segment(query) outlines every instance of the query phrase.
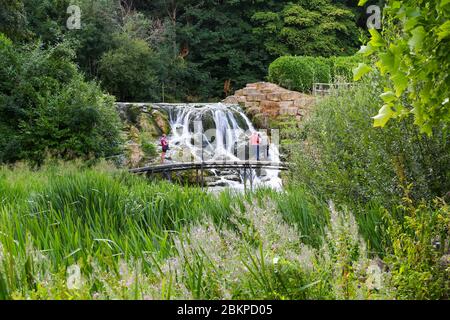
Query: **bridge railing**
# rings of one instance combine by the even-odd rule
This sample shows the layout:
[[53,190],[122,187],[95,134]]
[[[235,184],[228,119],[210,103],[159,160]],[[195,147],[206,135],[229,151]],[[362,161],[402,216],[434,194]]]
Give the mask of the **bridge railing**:
[[143,173],[147,172],[154,173],[164,172],[179,171],[202,169],[206,170],[213,169],[238,169],[257,168],[279,170],[287,170],[289,166],[285,163],[280,162],[260,161],[207,161],[203,162],[184,162],[165,164],[152,165],[144,167],[131,169],[129,171],[132,173]]
[[316,96],[321,96],[330,95],[333,91],[337,91],[341,89],[347,89],[354,85],[351,83],[313,83],[313,95]]
[[140,168],[130,169],[130,172],[138,174],[142,174],[143,173],[152,175],[156,173],[160,173],[165,174],[171,181],[171,172],[192,170],[196,170],[196,180],[198,185],[204,188],[205,184],[204,171],[212,169],[236,169],[244,171],[243,178],[244,188],[247,192],[247,181],[250,180],[250,190],[253,190],[254,176],[252,171],[256,169],[279,170],[288,170],[288,166],[286,163],[265,161],[207,161],[205,162],[195,162],[175,163],[154,165]]

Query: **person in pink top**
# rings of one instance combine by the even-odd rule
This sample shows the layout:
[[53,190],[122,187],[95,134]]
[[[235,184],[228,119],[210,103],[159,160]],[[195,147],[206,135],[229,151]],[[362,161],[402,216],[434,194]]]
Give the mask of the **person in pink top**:
[[161,159],[161,163],[164,163],[165,159],[166,153],[169,149],[169,144],[167,138],[165,134],[163,134],[160,140],[160,142],[162,149]]
[[260,155],[259,157],[260,151],[260,147],[261,137],[259,133],[257,132],[253,132],[250,138],[250,144],[255,148],[256,154],[256,158],[258,162],[260,159]]

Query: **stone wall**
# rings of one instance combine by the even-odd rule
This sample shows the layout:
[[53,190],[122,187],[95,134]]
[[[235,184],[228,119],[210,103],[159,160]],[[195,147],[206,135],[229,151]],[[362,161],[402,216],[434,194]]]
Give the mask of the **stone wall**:
[[315,97],[302,93],[288,90],[272,83],[264,82],[250,83],[243,89],[236,91],[234,95],[226,98],[222,103],[236,104],[240,104],[251,117],[262,118],[277,119],[281,117],[295,117],[296,120],[301,120],[315,103]]

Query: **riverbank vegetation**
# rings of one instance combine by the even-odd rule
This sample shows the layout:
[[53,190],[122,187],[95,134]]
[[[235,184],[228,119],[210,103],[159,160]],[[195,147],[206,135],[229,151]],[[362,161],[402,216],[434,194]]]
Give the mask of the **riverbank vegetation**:
[[[390,210],[372,205],[367,206],[364,218],[356,216],[347,208],[323,202],[298,188],[278,193],[268,190],[260,190],[253,195],[234,194],[227,192],[215,195],[196,189],[161,183],[153,184],[142,178],[132,176],[104,164],[91,168],[67,164],[48,164],[36,173],[25,166],[1,169],[0,192],[1,197],[0,220],[0,297],[10,299],[200,299],[351,299],[448,298],[448,275],[445,270],[445,261],[441,261],[449,221],[448,206],[442,202],[415,207],[412,203]],[[378,253],[366,238],[382,243]],[[442,246],[433,246],[432,240],[442,241]]]

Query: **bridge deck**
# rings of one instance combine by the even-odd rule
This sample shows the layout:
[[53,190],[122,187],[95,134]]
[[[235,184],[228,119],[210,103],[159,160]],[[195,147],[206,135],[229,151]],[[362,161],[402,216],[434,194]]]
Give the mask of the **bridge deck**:
[[281,162],[259,161],[233,161],[220,162],[222,161],[214,162],[208,161],[206,162],[197,162],[179,163],[175,163],[156,165],[139,168],[131,169],[130,170],[131,173],[155,173],[192,170],[200,170],[223,169],[257,169],[280,170],[289,170],[286,164]]

